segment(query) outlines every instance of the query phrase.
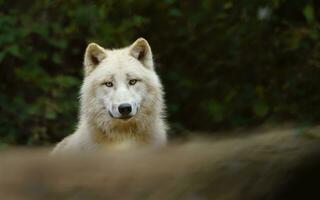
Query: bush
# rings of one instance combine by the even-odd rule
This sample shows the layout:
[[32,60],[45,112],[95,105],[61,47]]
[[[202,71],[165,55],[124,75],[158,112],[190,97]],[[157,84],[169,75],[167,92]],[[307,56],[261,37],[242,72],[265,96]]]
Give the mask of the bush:
[[259,124],[271,120],[279,122],[289,120],[308,122],[314,122],[320,119],[320,92],[319,21],[319,4],[314,1],[294,1],[284,0],[262,1],[248,0],[208,1],[180,1],[172,0],[150,1],[115,0],[101,1],[45,1],[36,0],[32,3],[21,1],[9,1],[0,0],[0,64],[0,75],[2,83],[0,87],[0,143],[17,144],[44,144],[53,142],[72,132],[75,127],[78,105],[77,98],[82,76],[82,57],[87,43],[96,42],[105,47],[121,47],[129,44],[141,36],[146,37],[153,48],[159,71],[166,89],[169,119],[174,134],[184,129],[212,130]]

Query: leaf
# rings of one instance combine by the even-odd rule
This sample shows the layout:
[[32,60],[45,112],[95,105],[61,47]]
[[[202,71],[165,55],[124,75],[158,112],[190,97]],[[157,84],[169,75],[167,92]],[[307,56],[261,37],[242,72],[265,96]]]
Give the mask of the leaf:
[[56,64],[61,64],[62,63],[62,59],[60,54],[56,53],[54,53],[52,59],[52,61]]
[[79,80],[74,77],[65,75],[57,75],[59,76],[55,77],[55,82],[59,84],[60,86],[67,87],[71,87],[79,84]]
[[206,108],[209,112],[210,114],[213,118],[215,122],[221,122],[225,117],[225,105],[222,103],[216,100],[212,100],[207,103],[207,108]]
[[0,52],[0,62],[5,58],[6,54],[6,52]]
[[57,115],[56,112],[55,112],[51,110],[50,110],[46,112],[45,115],[46,118],[51,120],[56,119]]
[[309,4],[305,6],[303,10],[303,13],[308,23],[313,23],[315,20],[315,16],[314,7],[311,5]]
[[230,2],[226,2],[224,5],[224,9],[231,9],[233,6],[233,2],[229,1]]
[[9,47],[8,46],[7,50],[9,53],[17,57],[21,56],[20,55],[20,51],[18,45],[13,45]]
[[261,101],[257,101],[253,106],[253,110],[256,116],[261,117],[263,117],[267,115],[269,111],[269,107],[266,103]]
[[182,15],[182,14],[180,10],[176,8],[173,8],[169,10],[170,15],[176,17],[178,17]]

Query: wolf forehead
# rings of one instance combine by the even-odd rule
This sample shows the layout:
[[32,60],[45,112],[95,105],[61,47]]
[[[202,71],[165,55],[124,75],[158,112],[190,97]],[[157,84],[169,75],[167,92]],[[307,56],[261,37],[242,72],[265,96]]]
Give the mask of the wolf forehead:
[[151,49],[147,41],[142,38],[140,38],[131,45],[127,47],[120,49],[114,49],[112,50],[104,48],[95,43],[90,43],[86,49],[84,57],[84,66],[85,76],[89,76],[92,72],[97,71],[98,68],[101,73],[101,66],[108,66],[108,70],[117,69],[114,71],[120,72],[123,68],[127,70],[131,68],[135,68],[134,71],[153,71],[153,62]]
[[140,38],[131,45],[127,47],[119,49],[106,49],[102,47],[95,43],[90,43],[87,48],[85,54],[84,59],[84,63],[85,81],[88,79],[94,79],[93,82],[110,81],[114,80],[137,79],[142,79],[149,82],[150,81],[154,84],[158,85],[159,80],[154,69],[154,64],[153,62],[151,49],[147,41],[142,38]]
[[127,69],[125,68],[132,67],[140,66],[144,68],[138,70],[141,70],[146,69],[140,61],[135,58],[131,55],[130,54],[128,48],[124,48],[126,49],[120,49],[110,50],[106,49],[106,54],[107,56],[100,62],[98,66],[108,66],[110,70],[111,69],[114,69],[118,71],[122,69],[129,70],[131,68]]
[[[93,71],[91,75],[90,75],[85,78],[85,82],[90,82],[97,85],[106,83],[107,82],[120,82],[132,80],[134,79],[138,81],[141,81],[146,84],[151,85],[155,85],[161,87],[160,82],[158,78],[154,72],[152,71],[141,69],[139,69],[143,67],[137,66],[136,66],[126,63],[128,64],[119,65],[115,63],[110,63],[106,64],[102,64]],[[107,59],[106,62],[108,62]]]
[[[143,78],[143,76],[149,77],[150,70],[146,69],[141,63],[128,55],[126,55],[120,56],[116,54],[111,54],[111,55],[104,59],[96,68],[92,73],[93,75],[97,77],[102,76],[106,79],[110,80],[114,80],[120,77],[121,78]],[[124,57],[122,58],[120,60],[120,57]],[[145,75],[147,74],[148,76]]]

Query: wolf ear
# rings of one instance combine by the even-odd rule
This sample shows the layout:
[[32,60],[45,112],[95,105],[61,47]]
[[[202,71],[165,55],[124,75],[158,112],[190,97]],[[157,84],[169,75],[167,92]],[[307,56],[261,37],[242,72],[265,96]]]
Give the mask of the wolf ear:
[[107,55],[105,49],[100,46],[99,45],[94,43],[90,43],[87,47],[85,52],[84,59],[84,66],[85,76],[89,75],[101,62],[101,61],[107,57]]
[[138,38],[129,48],[129,54],[138,60],[147,68],[153,70],[154,66],[151,49],[147,41],[143,38]]

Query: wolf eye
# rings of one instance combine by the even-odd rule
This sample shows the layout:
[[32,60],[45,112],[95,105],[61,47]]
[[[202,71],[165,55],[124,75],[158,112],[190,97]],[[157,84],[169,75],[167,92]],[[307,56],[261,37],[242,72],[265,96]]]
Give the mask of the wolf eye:
[[111,82],[107,82],[103,84],[106,85],[108,87],[112,87],[113,85],[113,83]]
[[129,85],[135,85],[136,84],[138,80],[137,79],[133,79],[129,81]]

